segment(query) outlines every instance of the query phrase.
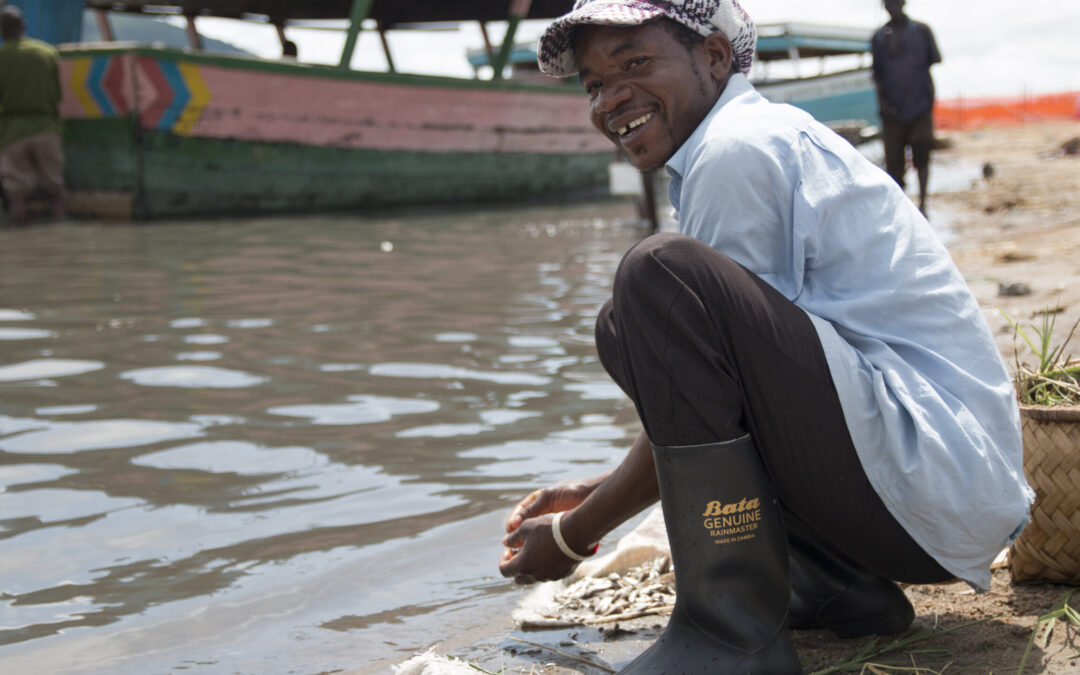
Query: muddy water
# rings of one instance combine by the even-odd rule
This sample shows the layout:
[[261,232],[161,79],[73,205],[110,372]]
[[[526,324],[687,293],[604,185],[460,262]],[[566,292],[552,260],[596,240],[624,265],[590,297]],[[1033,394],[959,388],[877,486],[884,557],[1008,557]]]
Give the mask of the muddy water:
[[507,506],[538,484],[601,471],[619,458],[636,431],[632,410],[595,361],[592,324],[622,253],[642,236],[624,203],[534,210],[154,224],[145,228],[83,224],[0,231],[0,672],[123,673],[191,672],[312,673],[392,664],[428,647],[496,641],[518,594],[497,572],[498,534]]

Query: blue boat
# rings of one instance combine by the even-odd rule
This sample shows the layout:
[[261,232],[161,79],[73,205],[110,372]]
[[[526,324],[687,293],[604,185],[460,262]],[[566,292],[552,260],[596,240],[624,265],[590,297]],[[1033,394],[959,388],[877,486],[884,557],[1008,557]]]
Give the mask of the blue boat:
[[876,91],[872,76],[871,39],[874,30],[800,23],[759,25],[756,61],[752,78],[759,91],[772,101],[792,104],[807,111],[820,121],[837,130],[861,130],[863,136],[870,135],[880,127]]

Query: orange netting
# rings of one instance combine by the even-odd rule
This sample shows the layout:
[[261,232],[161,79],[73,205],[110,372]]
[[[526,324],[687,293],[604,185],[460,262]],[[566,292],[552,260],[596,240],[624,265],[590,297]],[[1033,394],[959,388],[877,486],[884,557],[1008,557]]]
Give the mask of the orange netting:
[[953,99],[936,102],[934,110],[935,128],[947,130],[958,130],[990,125],[999,126],[1051,120],[1080,119],[1080,92],[1063,93],[1006,98]]

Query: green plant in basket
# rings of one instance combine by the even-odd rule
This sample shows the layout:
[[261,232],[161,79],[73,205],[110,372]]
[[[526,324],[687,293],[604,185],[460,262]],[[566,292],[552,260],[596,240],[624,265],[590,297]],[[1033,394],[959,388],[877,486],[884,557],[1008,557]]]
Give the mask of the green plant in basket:
[[1017,349],[1015,382],[1019,403],[1026,405],[1060,406],[1080,404],[1080,363],[1065,355],[1065,350],[1080,324],[1080,319],[1074,324],[1063,342],[1054,346],[1052,336],[1058,310],[1047,310],[1042,313],[1041,326],[1030,326],[1034,338],[1019,324],[1002,311],[1002,314],[1014,329],[1014,336],[1019,335],[1031,350],[1038,363],[1031,365],[1021,362]]

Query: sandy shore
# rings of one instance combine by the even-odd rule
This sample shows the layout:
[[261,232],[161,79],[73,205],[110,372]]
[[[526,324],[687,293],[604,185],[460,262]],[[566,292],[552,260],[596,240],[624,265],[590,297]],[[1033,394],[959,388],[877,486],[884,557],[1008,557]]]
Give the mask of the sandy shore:
[[[1062,146],[1080,135],[1080,123],[1049,123],[1019,127],[953,133],[943,137],[949,147],[938,152],[934,165],[953,174],[946,191],[933,194],[929,203],[932,224],[948,223],[948,248],[979,302],[1011,370],[1016,358],[1030,357],[1026,347],[1015,353],[1013,330],[1002,312],[1025,324],[1038,323],[1042,311],[1060,307],[1055,334],[1061,339],[1080,316],[1080,165],[1080,156],[1061,153]],[[841,640],[826,631],[797,631],[793,638],[807,673],[828,672],[842,663],[859,664],[842,670],[852,672],[941,674],[1016,672],[1038,620],[1058,606],[1069,587],[1049,584],[1014,586],[1005,567],[995,570],[992,591],[976,595],[963,583],[906,588],[917,612],[915,627],[926,639],[882,653],[892,640]],[[653,616],[600,626],[543,630],[518,630],[505,637],[497,649],[458,650],[452,653],[489,672],[516,673],[613,673],[656,638],[667,618]],[[1059,627],[1034,645],[1023,672],[1056,675],[1080,672],[1080,639],[1077,628]],[[1080,336],[1072,352],[1080,355]],[[864,649],[863,657],[851,659]]]

